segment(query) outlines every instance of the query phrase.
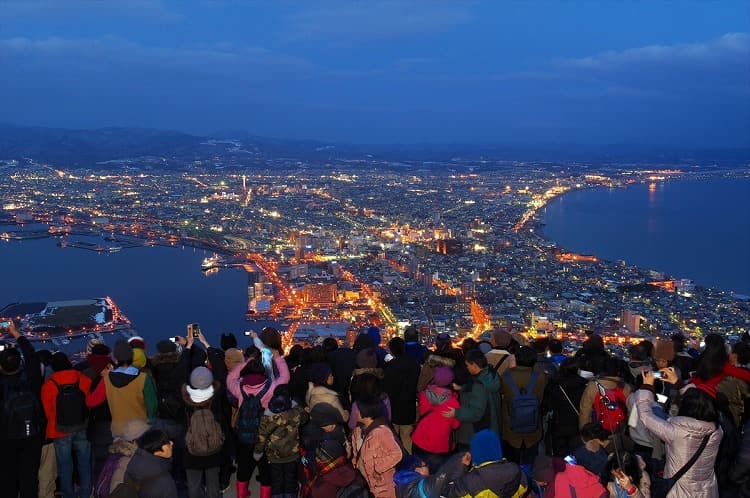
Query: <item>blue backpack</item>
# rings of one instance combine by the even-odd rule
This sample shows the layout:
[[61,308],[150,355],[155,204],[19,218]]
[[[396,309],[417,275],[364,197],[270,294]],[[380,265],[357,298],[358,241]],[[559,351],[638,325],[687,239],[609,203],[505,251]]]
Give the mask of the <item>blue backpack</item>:
[[257,444],[260,420],[263,413],[263,408],[261,404],[261,400],[270,387],[272,381],[266,381],[265,385],[257,395],[249,395],[245,393],[244,389],[240,388],[242,393],[243,401],[239,409],[234,430],[239,442],[246,445],[252,445]]
[[511,377],[510,373],[506,372],[503,376],[508,385],[513,392],[513,397],[510,403],[510,428],[512,432],[519,434],[527,434],[535,432],[538,428],[540,419],[539,413],[540,409],[540,403],[538,398],[534,395],[533,391],[535,383],[538,377],[538,372],[534,371],[531,376],[529,385],[521,393]]

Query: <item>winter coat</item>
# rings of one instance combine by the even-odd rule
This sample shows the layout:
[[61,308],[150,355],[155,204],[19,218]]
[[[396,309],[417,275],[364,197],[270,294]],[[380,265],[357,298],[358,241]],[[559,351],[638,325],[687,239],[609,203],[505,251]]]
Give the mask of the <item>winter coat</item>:
[[524,496],[525,492],[528,488],[528,482],[520,467],[515,463],[499,461],[485,463],[472,468],[471,471],[456,480],[448,493],[448,498],[507,498]]
[[[231,432],[231,428],[222,408],[222,397],[226,396],[225,392],[218,381],[214,381],[213,385],[214,389],[214,395],[208,400],[197,403],[192,400],[187,391],[187,384],[182,387],[182,395],[186,410],[186,428],[189,429],[190,417],[197,409],[209,408],[224,432],[226,442],[228,436]],[[213,455],[203,456],[199,456],[191,455],[185,446],[183,461],[185,469],[207,469],[220,466],[222,462],[222,452],[220,451]]]
[[[501,376],[508,370],[516,366],[515,356],[510,353],[506,350],[498,348],[493,348],[485,354],[490,369],[496,371],[499,376]],[[507,356],[507,357],[499,367],[495,368],[500,360]]]
[[[227,376],[227,388],[234,398],[238,400],[238,406],[241,406],[243,399],[242,390],[248,395],[257,395],[263,388],[265,383],[254,385],[241,385],[240,373],[250,360],[237,364]],[[288,367],[283,357],[279,355],[274,360],[277,369],[279,373],[278,377],[273,380],[267,391],[261,399],[261,405],[266,409],[276,387],[283,384],[288,384],[290,380],[290,375]]]
[[347,460],[344,464],[327,473],[323,474],[316,478],[312,486],[311,491],[310,498],[334,498],[339,490],[349,485],[356,479],[362,479],[354,468]]
[[352,374],[356,366],[356,351],[349,348],[339,348],[339,349],[329,352],[327,356],[327,362],[331,367],[334,377],[334,384],[332,387],[339,395],[346,405],[344,408],[349,409],[348,400],[349,390]]
[[627,397],[626,403],[628,410],[628,422],[629,434],[634,443],[644,446],[652,448],[651,457],[657,460],[662,460],[664,453],[664,445],[662,441],[646,428],[641,418],[636,405],[635,391]]
[[171,459],[166,459],[147,452],[138,448],[127,466],[126,478],[136,481],[139,489],[138,494],[139,498],[178,498],[176,485],[170,473],[171,467]]
[[545,489],[543,494],[543,498],[609,498],[609,493],[601,483],[598,476],[579,465],[572,465],[565,463],[565,467],[563,471],[556,473],[554,479]]
[[409,356],[405,356],[396,357],[387,363],[384,371],[383,388],[390,400],[391,408],[391,420],[393,424],[402,425],[412,425],[416,419],[417,384],[420,371],[419,363]]
[[[544,373],[537,373],[537,377],[533,389],[533,394],[539,399],[539,419],[536,430],[532,433],[522,434],[511,431],[510,413],[512,401],[515,395],[508,382],[504,378],[502,384],[502,439],[515,448],[521,448],[523,444],[528,448],[539,442],[542,438],[541,407],[548,379]],[[517,366],[507,371],[504,376],[509,374],[519,391],[529,386],[533,371],[532,367]]]
[[352,434],[353,461],[367,481],[371,492],[377,498],[395,498],[395,487],[393,481],[395,473],[395,467],[402,459],[403,455],[401,447],[395,438],[393,431],[381,420],[374,420],[368,428],[357,427]]
[[632,390],[629,385],[624,383],[620,377],[612,377],[604,376],[589,382],[586,387],[581,398],[579,413],[579,429],[588,423],[592,422],[592,415],[594,411],[594,403],[598,392],[597,381],[606,389],[614,389],[619,386],[623,389],[623,393],[626,399]]
[[77,383],[79,389],[85,396],[90,392],[91,382],[90,378],[78,371],[73,369],[54,372],[42,386],[41,395],[42,403],[48,423],[46,425],[46,438],[51,439],[61,438],[69,434],[57,430],[56,426],[58,385],[60,386]]
[[666,446],[666,461],[664,469],[664,477],[671,477],[695,454],[706,434],[710,436],[708,443],[703,452],[696,462],[673,487],[667,498],[719,498],[718,489],[714,466],[723,432],[716,424],[682,416],[672,417],[665,421],[653,413],[654,394],[643,388],[635,393],[635,402],[644,425],[656,436],[662,439]]
[[739,452],[734,463],[729,472],[729,478],[738,486],[740,498],[750,498],[750,419],[744,423],[744,434]]
[[552,417],[550,423],[550,429],[555,437],[573,437],[579,433],[578,427],[581,398],[588,382],[577,374],[572,376],[560,377],[549,382],[545,393],[543,410],[545,413],[552,412]]
[[418,342],[414,341],[407,341],[405,344],[405,354],[410,357],[414,359],[421,365],[425,360],[430,353],[430,351],[423,345]]
[[450,358],[441,356],[434,354],[430,354],[423,365],[419,374],[417,386],[417,391],[420,392],[427,388],[427,386],[432,383],[435,369],[441,366],[445,366],[453,368],[455,365],[455,361]]
[[158,397],[158,418],[163,419],[174,420],[181,423],[184,419],[184,410],[181,402],[181,388],[184,381],[189,375],[189,352],[184,355],[175,352],[171,353],[161,353],[151,358],[151,369]]
[[459,443],[469,445],[475,432],[485,429],[489,429],[500,435],[500,388],[501,384],[498,376],[484,368],[471,381],[463,386],[459,397],[461,406],[455,411],[455,417],[462,423],[458,431],[457,438]]
[[750,395],[750,386],[744,381],[735,377],[725,376],[716,387],[717,393],[723,393],[726,397],[728,401],[728,408],[731,415],[735,427],[739,428],[741,424],[745,407],[745,401]]
[[340,398],[336,392],[324,386],[317,386],[310,382],[308,388],[306,399],[307,407],[311,410],[316,405],[320,403],[328,403],[339,411],[344,421],[349,420],[349,412],[343,408]]
[[[651,498],[651,482],[650,477],[646,469],[646,462],[639,456],[637,456],[642,475],[639,483],[634,494],[630,495],[627,495],[627,498]],[[621,488],[619,490],[619,497],[618,494],[617,486],[614,480],[610,480],[607,486],[610,498],[619,498],[624,496],[622,492],[627,492]]]
[[420,418],[412,435],[412,441],[421,449],[430,453],[443,454],[448,453],[454,449],[449,446],[451,431],[459,428],[461,423],[457,418],[445,418],[442,413],[450,408],[458,409],[460,405],[456,393],[447,388],[431,385],[425,390],[419,393],[419,412]]
[[425,477],[415,471],[402,470],[395,473],[394,482],[396,486],[396,494],[397,498],[416,498],[444,496],[448,489],[449,484],[462,477],[467,473],[467,467],[462,463],[463,454],[459,453],[454,455],[441,466],[435,474]]
[[299,456],[299,428],[307,419],[307,414],[300,406],[294,406],[288,410],[276,413],[266,409],[261,419],[258,434],[258,440],[254,448],[255,453],[260,454],[265,452],[270,463],[285,463],[294,462]]

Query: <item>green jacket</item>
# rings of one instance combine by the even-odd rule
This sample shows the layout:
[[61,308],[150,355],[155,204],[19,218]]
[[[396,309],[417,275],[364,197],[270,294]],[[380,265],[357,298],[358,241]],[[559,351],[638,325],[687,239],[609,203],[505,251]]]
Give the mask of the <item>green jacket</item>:
[[258,439],[254,449],[255,453],[266,453],[270,463],[287,463],[295,461],[299,455],[299,429],[302,424],[307,421],[308,415],[301,407],[295,406],[279,413],[274,413],[266,409],[260,421]]
[[456,410],[455,415],[458,420],[462,422],[457,434],[458,443],[469,445],[475,432],[485,429],[489,429],[500,435],[500,393],[501,383],[499,377],[494,373],[485,368],[468,383],[463,386],[459,398],[461,406]]

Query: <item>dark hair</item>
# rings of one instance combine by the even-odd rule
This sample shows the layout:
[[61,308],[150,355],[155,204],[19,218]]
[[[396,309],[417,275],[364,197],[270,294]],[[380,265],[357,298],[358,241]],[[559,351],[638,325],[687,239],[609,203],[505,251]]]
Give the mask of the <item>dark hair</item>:
[[674,333],[670,337],[674,345],[674,349],[675,353],[683,352],[685,348],[686,344],[686,340],[685,336],[681,333]]
[[417,341],[418,339],[418,332],[415,326],[408,326],[404,331],[404,340],[407,341]]
[[619,469],[628,476],[636,487],[639,487],[642,479],[642,470],[637,456],[629,452],[620,453],[619,460],[614,453],[609,455],[609,459],[600,477],[601,484],[606,487],[609,482],[613,479],[612,474],[612,470]]
[[462,342],[461,347],[465,355],[468,351],[476,349],[478,347],[478,343],[472,338],[468,337],[469,338],[465,338]]
[[295,343],[290,349],[288,353],[285,358],[288,366],[291,367],[300,365],[302,361],[302,357],[303,349],[301,345]]
[[482,352],[477,349],[471,349],[465,353],[465,363],[470,363],[474,364],[481,369],[486,368],[488,363],[485,356]]
[[251,374],[256,374],[265,375],[265,369],[261,362],[257,357],[253,359],[249,360],[240,372],[240,377]]
[[381,381],[379,377],[372,373],[367,372],[355,376],[356,381],[351,382],[350,392],[352,400],[357,400],[370,398],[381,399],[383,391]]
[[531,342],[530,346],[537,354],[541,354],[546,352],[548,348],[549,344],[549,338],[545,336],[546,337],[539,337],[535,339]]
[[648,340],[644,340],[639,343],[643,348],[645,348],[646,353],[648,356],[650,358],[654,356],[654,350],[655,348],[654,343]]
[[549,346],[548,346],[550,353],[555,354],[561,354],[563,351],[563,342],[557,339],[553,339],[549,341]]
[[36,351],[37,358],[39,359],[40,363],[41,363],[46,366],[50,364],[50,361],[53,353],[49,350],[45,349],[41,350]]
[[684,416],[703,421],[716,423],[718,420],[718,413],[713,399],[705,392],[697,388],[690,388],[682,394],[679,404],[678,416]]
[[275,387],[275,388],[273,392],[273,396],[282,396],[288,398],[292,397],[291,396],[291,390],[288,384],[280,384]]
[[560,378],[577,376],[579,369],[579,361],[575,358],[567,358],[563,360],[559,367],[558,374]]
[[388,343],[388,348],[391,353],[394,357],[402,357],[405,353],[405,342],[402,338],[394,337]]
[[537,354],[529,347],[525,346],[521,346],[515,354],[516,364],[519,366],[529,367],[533,367],[537,361]]
[[311,363],[322,363],[326,362],[326,353],[321,346],[314,346],[310,351],[310,355],[308,359]]
[[20,352],[16,349],[7,346],[0,354],[0,368],[7,374],[12,374],[18,371],[21,367],[22,360]]
[[603,362],[602,367],[603,367],[601,373],[606,376],[615,377],[621,377],[624,369],[623,361],[617,358],[612,357],[607,359],[607,361]]
[[339,347],[338,342],[335,338],[331,337],[327,337],[322,341],[322,346],[323,350],[327,353],[337,350]]
[[365,397],[365,398],[357,400],[357,406],[359,410],[361,418],[376,418],[383,417],[385,412],[383,403],[381,399],[372,397]]
[[368,334],[364,333],[360,333],[356,338],[353,347],[354,351],[358,352],[362,350],[375,347],[374,341]]
[[70,360],[66,354],[59,351],[54,353],[51,357],[50,362],[50,366],[54,372],[69,370],[73,368]]
[[732,349],[732,353],[736,354],[738,362],[741,366],[750,363],[750,343],[740,341],[733,344]]
[[631,361],[640,362],[645,362],[650,360],[650,357],[647,346],[645,344],[646,340],[639,343],[630,347],[628,351],[630,356]]
[[717,375],[723,370],[724,366],[728,359],[724,338],[717,334],[710,334],[705,337],[705,349],[701,355],[699,361],[696,371],[696,376],[703,380],[707,380]]
[[282,350],[281,336],[277,329],[270,327],[264,327],[261,331],[259,337],[263,343],[266,347],[280,351]]
[[603,440],[608,440],[609,434],[603,427],[600,423],[596,422],[592,422],[586,424],[581,428],[580,433],[582,440],[586,442],[596,439]]
[[259,350],[256,346],[252,345],[245,348],[244,353],[244,357],[248,359],[259,358],[260,358],[261,354],[260,350]]
[[153,454],[159,451],[161,451],[164,445],[169,443],[170,439],[165,431],[158,429],[150,429],[143,434],[138,440],[138,447],[147,452]]

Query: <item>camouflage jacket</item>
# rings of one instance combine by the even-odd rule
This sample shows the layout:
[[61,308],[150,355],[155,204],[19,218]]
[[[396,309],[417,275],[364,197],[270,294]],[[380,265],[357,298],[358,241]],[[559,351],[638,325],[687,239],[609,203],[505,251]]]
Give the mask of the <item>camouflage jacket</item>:
[[307,421],[308,415],[301,407],[294,406],[288,410],[278,413],[274,413],[266,409],[260,421],[258,440],[254,448],[255,453],[265,453],[270,463],[287,463],[295,461],[299,456],[299,429],[302,424]]

